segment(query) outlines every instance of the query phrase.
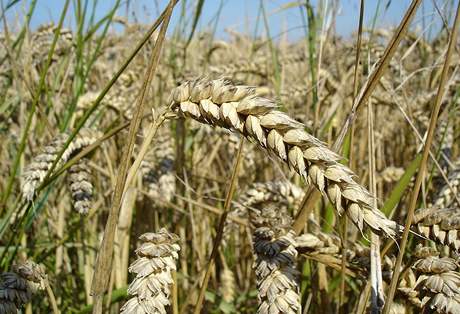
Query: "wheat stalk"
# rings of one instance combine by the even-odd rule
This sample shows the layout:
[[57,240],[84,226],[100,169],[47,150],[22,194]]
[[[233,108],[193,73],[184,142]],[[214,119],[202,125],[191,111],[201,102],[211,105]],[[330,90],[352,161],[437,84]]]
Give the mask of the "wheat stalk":
[[274,153],[284,161],[308,182],[314,185],[323,195],[327,196],[337,211],[339,215],[346,213],[362,232],[365,223],[375,232],[381,233],[394,238],[401,228],[393,221],[385,217],[373,204],[373,198],[366,189],[355,181],[353,172],[348,168],[340,163],[341,157],[333,152],[323,143],[305,131],[304,126],[277,109],[276,105],[273,101],[254,95],[254,88],[234,85],[227,80],[222,79],[209,81],[204,79],[199,79],[192,81],[187,81],[172,91],[171,98],[172,105],[179,111],[203,123],[219,126],[239,132],[248,138],[254,140],[269,151]]
[[169,233],[166,229],[162,229],[156,233],[145,233],[138,238],[143,242],[136,252],[138,259],[130,265],[129,271],[136,274],[135,278],[128,288],[128,293],[131,297],[121,309],[121,313],[125,314],[134,313],[138,314],[145,313],[166,313],[166,307],[170,304],[169,297],[171,293],[170,287],[173,283],[171,272],[176,270],[176,262],[180,248],[178,244],[179,238],[174,234]]

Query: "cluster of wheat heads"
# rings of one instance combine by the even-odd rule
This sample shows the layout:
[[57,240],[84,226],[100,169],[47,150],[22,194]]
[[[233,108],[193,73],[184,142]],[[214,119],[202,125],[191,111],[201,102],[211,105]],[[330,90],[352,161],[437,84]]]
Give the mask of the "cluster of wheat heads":
[[[113,312],[188,312],[195,306],[204,269],[208,264],[216,233],[212,230],[219,218],[238,147],[245,142],[235,194],[223,232],[224,243],[218,249],[206,293],[203,311],[232,313],[277,312],[334,312],[341,305],[345,312],[363,312],[369,305],[367,299],[371,260],[367,229],[396,239],[407,212],[414,156],[419,152],[428,124],[446,41],[445,35],[430,41],[408,31],[370,99],[376,118],[374,128],[377,190],[371,195],[362,187],[369,186],[367,124],[363,109],[355,123],[356,137],[349,148],[354,157],[347,169],[348,161],[327,148],[326,143],[334,142],[353,101],[353,75],[355,67],[356,38],[322,37],[316,66],[305,49],[305,42],[272,41],[232,32],[224,43],[206,32],[197,34],[188,42],[176,37],[166,38],[162,57],[152,83],[133,151],[136,159],[152,122],[151,109],[157,112],[172,103],[180,118],[161,126],[123,198],[114,246],[113,275],[107,280],[113,297],[104,304]],[[4,306],[15,310],[31,300],[32,312],[48,311],[54,302],[61,312],[90,312],[92,304],[91,287],[94,268],[128,134],[126,129],[132,116],[154,40],[148,41],[110,89],[59,160],[55,160],[73,130],[103,92],[147,27],[116,19],[123,30],[119,33],[79,33],[49,25],[25,32],[21,58],[12,58],[20,46],[13,43],[22,37],[12,32],[0,37],[0,76],[0,139],[7,149],[0,150],[1,236],[5,283]],[[418,311],[457,312],[458,292],[449,288],[457,285],[459,238],[458,208],[459,134],[458,69],[454,63],[432,152],[441,168],[429,159],[430,175],[426,177],[420,205],[428,209],[416,212],[414,231],[425,237],[414,237],[406,248],[402,272],[392,310],[397,314]],[[27,257],[44,264],[56,299],[46,298],[41,291],[31,294],[31,282],[10,265]],[[363,33],[361,72],[364,78],[383,53],[393,33],[376,29],[372,36]],[[305,193],[313,185],[324,197],[309,204],[311,213],[299,237],[290,230]],[[58,36],[36,113],[31,118],[30,131],[25,135],[23,152],[19,144],[26,128],[29,110],[55,35]],[[394,272],[397,247],[390,238],[381,262],[384,289]],[[421,267],[423,257],[415,250],[418,243],[435,250],[429,259],[438,266],[439,260],[449,266],[441,271]],[[62,166],[102,137],[96,130],[109,134],[98,147],[62,172]],[[338,216],[347,216],[354,222],[343,232]],[[196,75],[206,75],[216,79],[192,79]],[[378,209],[392,214],[388,220]],[[30,210],[18,211],[25,202]],[[3,192],[10,189],[11,195],[5,199]],[[343,276],[344,286],[337,285]]]

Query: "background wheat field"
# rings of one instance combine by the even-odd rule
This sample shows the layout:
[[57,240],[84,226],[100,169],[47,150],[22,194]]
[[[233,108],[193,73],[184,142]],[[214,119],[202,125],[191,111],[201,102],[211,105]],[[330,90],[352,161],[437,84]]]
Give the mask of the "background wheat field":
[[460,313],[460,85],[459,2],[450,0],[374,1],[356,0],[246,1],[174,0],[166,1],[0,0],[0,313],[293,313]]

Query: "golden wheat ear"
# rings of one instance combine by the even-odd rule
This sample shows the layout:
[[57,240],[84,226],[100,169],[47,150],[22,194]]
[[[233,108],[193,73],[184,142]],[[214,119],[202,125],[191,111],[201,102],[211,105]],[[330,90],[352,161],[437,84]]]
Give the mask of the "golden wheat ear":
[[278,110],[274,101],[255,95],[255,89],[251,87],[235,85],[226,79],[208,80],[202,78],[192,81],[187,81],[173,90],[170,98],[175,109],[183,114],[203,123],[223,127],[242,134],[247,138],[258,143],[269,152],[273,153],[284,161],[310,184],[314,185],[323,195],[328,197],[339,215],[346,213],[362,233],[365,224],[375,232],[394,238],[403,228],[395,222],[387,218],[380,210],[375,207],[373,198],[368,191],[354,180],[355,175],[349,168],[340,163],[341,157],[326,147],[324,143],[305,131],[304,125],[296,121],[284,113]]
[[128,293],[131,297],[121,309],[120,313],[124,314],[155,313],[166,313],[166,307],[170,304],[169,297],[171,293],[170,288],[173,283],[172,272],[176,270],[176,263],[180,248],[177,243],[179,239],[175,234],[171,234],[166,229],[162,229],[156,233],[146,233],[140,236],[141,245],[136,251],[137,259],[133,262],[129,268],[130,272],[135,274],[135,278],[128,288]]
[[443,208],[431,207],[429,208],[420,208],[415,213],[414,220],[417,230],[422,236],[434,241],[444,246],[449,246],[453,251],[460,252],[460,235],[457,230],[460,230],[460,208]]
[[[418,275],[417,281],[414,288],[423,297],[422,302],[423,307],[430,312],[443,313],[460,313],[460,274],[457,270],[459,265],[453,258],[445,257],[437,257],[438,252],[433,252],[425,249],[421,254],[415,254],[423,257],[417,260],[412,267]],[[420,248],[417,249],[420,253]]]

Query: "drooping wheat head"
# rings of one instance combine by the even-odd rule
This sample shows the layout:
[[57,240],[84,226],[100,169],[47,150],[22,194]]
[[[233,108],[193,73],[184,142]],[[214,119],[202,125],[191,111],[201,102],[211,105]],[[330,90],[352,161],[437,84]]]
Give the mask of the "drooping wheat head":
[[[60,134],[48,145],[44,147],[43,152],[33,158],[32,162],[27,167],[22,177],[23,181],[22,188],[22,195],[25,200],[32,201],[37,189],[43,181],[47,173],[67,139],[67,135],[63,134]],[[58,163],[57,167],[61,166],[82,149],[87,146],[95,142],[98,137],[99,133],[88,129],[82,129],[79,134],[69,145],[65,150]]]
[[255,96],[253,88],[245,86],[235,86],[228,81],[222,79],[210,81],[203,79],[198,79],[194,81],[187,81],[173,91],[171,95],[171,102],[178,111],[203,123],[219,126],[239,132],[248,138],[257,142],[264,148],[273,153],[283,160],[309,183],[313,184],[323,195],[327,196],[336,209],[339,215],[346,213],[361,231],[365,223],[375,232],[395,237],[400,230],[398,225],[384,216],[373,204],[373,199],[367,190],[355,181],[353,172],[348,168],[340,163],[341,157],[326,147],[326,145],[305,131],[302,124],[297,122],[281,111],[276,110],[277,106],[273,101]]

